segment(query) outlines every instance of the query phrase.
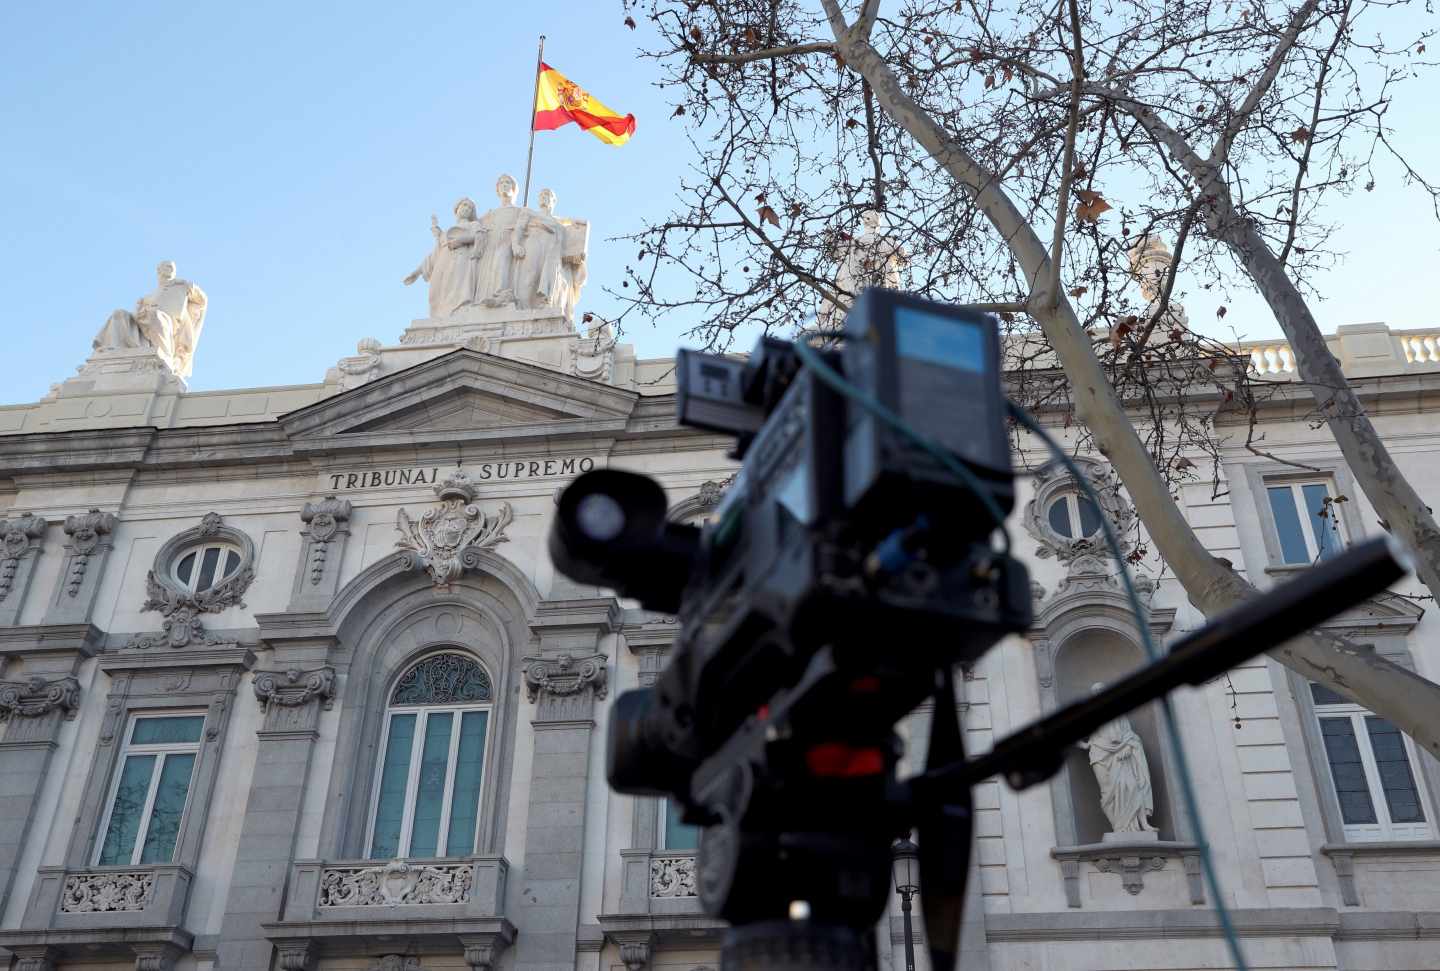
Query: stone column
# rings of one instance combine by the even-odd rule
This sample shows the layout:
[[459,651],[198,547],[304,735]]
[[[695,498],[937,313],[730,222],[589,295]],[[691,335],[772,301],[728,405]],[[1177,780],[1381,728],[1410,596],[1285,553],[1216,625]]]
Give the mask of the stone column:
[[321,707],[329,708],[335,689],[335,672],[328,666],[311,670],[255,671],[254,692],[264,711],[264,722],[258,732],[258,750],[226,906],[219,950],[219,966],[226,971],[270,971],[272,948],[260,924],[279,919],[295,845]]
[[0,519],[0,627],[16,625],[29,587],[35,561],[42,549],[43,538],[47,524],[44,518],[23,512],[13,518]]
[[584,852],[584,827],[595,701],[605,698],[608,686],[608,656],[598,651],[600,637],[617,629],[620,614],[614,599],[599,600],[558,601],[540,605],[533,626],[540,639],[541,653],[524,658],[524,677],[529,700],[535,705],[533,720],[534,738],[523,881],[535,903],[527,903],[517,916],[516,971],[575,971],[580,890]]
[[4,726],[0,739],[0,914],[4,911],[20,854],[27,841],[37,799],[55,749],[62,720],[72,720],[77,714],[80,692],[79,682],[72,675],[51,679],[36,675],[24,681],[0,681],[0,723]]
[[62,527],[68,539],[64,547],[66,555],[60,579],[53,594],[44,620],[45,624],[89,623],[107,555],[113,548],[111,537],[116,525],[116,516],[93,508],[86,513],[68,516]]

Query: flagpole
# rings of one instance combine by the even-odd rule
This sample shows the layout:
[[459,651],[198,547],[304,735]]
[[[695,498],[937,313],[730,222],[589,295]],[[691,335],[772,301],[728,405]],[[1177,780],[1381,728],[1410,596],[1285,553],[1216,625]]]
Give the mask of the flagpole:
[[534,124],[535,107],[538,97],[538,86],[541,67],[543,63],[543,51],[545,39],[545,35],[540,35],[535,74],[535,81],[530,104],[529,117],[529,143],[522,206],[528,207],[528,197],[532,166],[535,135]]

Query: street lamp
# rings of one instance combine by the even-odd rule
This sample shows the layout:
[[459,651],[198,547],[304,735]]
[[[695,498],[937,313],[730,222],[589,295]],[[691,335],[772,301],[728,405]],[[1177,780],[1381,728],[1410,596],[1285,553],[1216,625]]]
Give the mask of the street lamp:
[[906,971],[914,971],[915,967],[911,913],[911,899],[919,890],[918,848],[909,838],[902,838],[892,846],[893,864],[893,874],[896,892],[901,895],[904,929]]

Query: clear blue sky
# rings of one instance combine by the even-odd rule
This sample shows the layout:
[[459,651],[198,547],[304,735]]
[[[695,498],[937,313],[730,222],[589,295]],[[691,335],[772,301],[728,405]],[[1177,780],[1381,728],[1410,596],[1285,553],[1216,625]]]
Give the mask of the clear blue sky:
[[[691,151],[648,62],[639,60],[618,0],[533,4],[247,3],[87,2],[2,5],[0,9],[0,289],[4,301],[0,403],[34,401],[85,361],[91,339],[113,308],[130,306],[153,285],[153,266],[167,257],[212,300],[190,387],[198,389],[315,382],[363,336],[393,343],[411,319],[425,315],[425,289],[399,283],[430,247],[429,214],[448,220],[453,201],[467,193],[487,208],[499,172],[523,175],[537,34],[547,34],[546,59],[613,108],[638,116],[638,133],[624,148],[610,148],[573,127],[538,134],[532,196],[544,185],[558,191],[560,213],[592,221],[591,272],[581,307],[608,315],[617,309],[601,288],[617,282],[632,246],[605,241],[667,211]],[[1323,327],[1376,319],[1407,328],[1434,325],[1440,233],[1418,198],[1387,178],[1376,192],[1335,208],[1350,262],[1326,281],[1327,300],[1318,306]],[[1430,100],[1412,90],[1395,117],[1401,140],[1422,163],[1440,154]],[[1254,337],[1279,333],[1261,302],[1232,292],[1226,321]],[[662,332],[645,327],[628,335],[646,357],[669,354],[688,321],[677,320]],[[1187,301],[1193,321],[1213,320],[1220,297],[1207,294]]]

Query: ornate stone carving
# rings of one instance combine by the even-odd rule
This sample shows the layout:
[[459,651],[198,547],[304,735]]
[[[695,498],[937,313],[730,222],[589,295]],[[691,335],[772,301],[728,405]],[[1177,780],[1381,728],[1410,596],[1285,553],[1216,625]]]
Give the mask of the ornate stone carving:
[[367,971],[423,971],[418,957],[411,955],[390,954],[378,957],[372,962]]
[[307,525],[311,546],[308,568],[310,585],[318,585],[324,576],[329,544],[349,520],[353,507],[349,500],[339,500],[335,495],[328,495],[318,502],[307,502],[301,510],[300,517]]
[[578,658],[566,653],[553,656],[528,656],[522,659],[528,699],[534,704],[542,692],[557,696],[573,695],[588,689],[594,691],[596,698],[604,700],[608,690],[608,655],[599,654]]
[[423,514],[418,523],[412,520],[403,507],[398,513],[396,529],[402,536],[396,545],[410,554],[409,569],[428,568],[437,586],[446,586],[458,579],[464,570],[479,567],[479,552],[507,541],[504,531],[514,518],[509,503],[502,503],[495,513],[485,513],[472,503],[477,489],[469,476],[457,468],[434,488],[442,504]]
[[322,873],[319,886],[318,903],[319,908],[458,904],[467,902],[470,898],[473,877],[471,864],[437,865],[413,864],[396,860],[379,866],[326,868]]
[[335,687],[335,670],[327,666],[318,669],[307,671],[292,668],[283,672],[273,671],[259,671],[255,673],[253,690],[264,711],[268,711],[271,706],[300,707],[319,697],[325,710],[332,707]]
[[21,558],[30,552],[35,541],[43,537],[47,524],[44,518],[28,513],[23,513],[13,518],[0,519],[0,600],[4,599],[12,589]]
[[[1063,564],[1083,556],[1109,557],[1103,534],[1066,536],[1056,530],[1050,520],[1050,509],[1056,500],[1070,493],[1076,493],[1078,488],[1062,463],[1052,462],[1038,469],[1034,477],[1035,496],[1026,506],[1022,519],[1025,528],[1039,543],[1035,554],[1041,558],[1057,557]],[[1124,552],[1129,553],[1135,544],[1132,529],[1136,516],[1133,506],[1121,495],[1119,481],[1108,464],[1086,457],[1075,457],[1075,462],[1098,497],[1100,504],[1099,512],[1108,518]]]
[[313,958],[313,948],[311,942],[307,940],[287,941],[276,944],[280,968],[284,971],[309,971]]
[[1138,895],[1143,888],[1143,870],[1158,871],[1165,869],[1165,856],[1118,855],[1098,858],[1093,862],[1101,872],[1120,874],[1122,881],[1122,885],[1126,891],[1133,895]]
[[55,680],[49,680],[37,675],[25,681],[0,681],[0,722],[15,716],[35,718],[44,715],[58,708],[63,709],[65,720],[73,720],[78,712],[80,689],[78,681],[73,677],[65,677]]
[[653,857],[650,862],[650,897],[677,898],[694,897],[698,896],[696,880],[696,858],[692,856],[683,857]]
[[620,944],[620,958],[626,967],[627,971],[642,971],[649,966],[651,955],[651,945],[647,942],[628,941]]
[[153,367],[164,366],[181,379],[190,377],[195,351],[203,325],[208,303],[205,293],[193,283],[176,277],[176,263],[167,260],[157,265],[157,287],[138,301],[133,313],[122,309],[114,311],[91,344],[98,357],[108,352],[148,349],[154,354]]
[[[254,579],[254,547],[246,534],[225,525],[219,513],[210,512],[205,515],[198,526],[183,531],[165,544],[157,555],[154,568],[148,572],[146,580],[147,597],[141,611],[159,611],[163,618],[161,632],[134,636],[126,647],[143,650],[166,646],[179,649],[195,643],[213,645],[224,643],[222,639],[206,635],[199,618],[202,613],[216,613],[233,606],[245,606],[242,596]],[[242,550],[240,564],[233,573],[206,589],[192,592],[181,587],[170,577],[171,566],[175,558],[198,541],[221,539],[234,544]]]
[[471,941],[464,941],[464,959],[468,967],[474,971],[491,971],[494,964],[498,949],[494,943]]
[[111,872],[88,874],[71,874],[66,877],[59,908],[61,913],[94,913],[144,910],[154,890],[154,873],[147,871],[137,872]]
[[90,557],[98,550],[105,539],[115,529],[116,521],[115,515],[92,508],[87,514],[67,516],[62,528],[69,537],[72,557],[65,583],[65,593],[76,598],[83,583]]
[[571,374],[581,378],[608,383],[613,375],[614,350],[620,339],[612,333],[608,324],[602,324],[593,329],[583,338],[577,337],[572,346],[572,356],[569,369]]
[[361,385],[379,376],[382,359],[381,354],[382,344],[374,338],[366,337],[357,342],[357,355],[340,358],[326,377],[326,384],[339,385],[340,390],[347,390]]

